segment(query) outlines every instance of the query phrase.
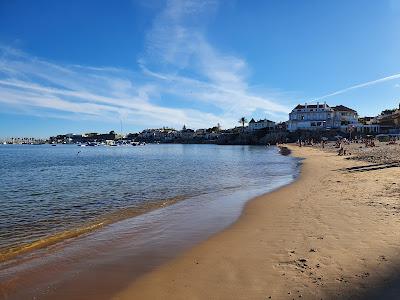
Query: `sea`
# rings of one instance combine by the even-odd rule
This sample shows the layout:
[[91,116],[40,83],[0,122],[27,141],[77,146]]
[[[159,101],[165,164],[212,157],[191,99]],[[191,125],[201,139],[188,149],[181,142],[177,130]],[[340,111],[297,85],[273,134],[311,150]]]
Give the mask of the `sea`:
[[116,221],[158,206],[166,205],[200,195],[211,195],[222,191],[233,194],[237,191],[250,190],[268,191],[272,187],[291,181],[296,173],[297,160],[280,155],[276,147],[243,146],[193,145],[171,144],[149,144],[145,146],[95,147],[78,147],[74,145],[4,145],[0,146],[0,252],[19,248],[45,238],[73,229],[83,228],[111,218]]
[[[198,242],[233,223],[239,216],[246,202],[250,199],[271,191],[294,181],[299,173],[299,160],[293,157],[281,155],[277,147],[251,146],[164,144],[148,144],[144,146],[117,146],[79,147],[75,145],[61,145],[53,146],[47,145],[0,145],[0,278],[22,278],[18,261],[24,261],[24,256],[39,250],[39,260],[42,265],[50,247],[54,258],[49,257],[46,262],[54,261],[55,269],[62,265],[62,256],[75,257],[65,261],[66,266],[78,261],[76,253],[82,258],[87,250],[87,262],[98,254],[92,253],[108,243],[108,248],[102,251],[104,263],[107,252],[111,258],[131,256],[142,251],[149,258],[149,249],[161,252],[160,257],[173,256],[187,240]],[[26,276],[32,278],[31,261]],[[116,245],[122,245],[118,251],[110,249]],[[68,247],[75,249],[69,254]],[[7,260],[12,260],[13,264],[7,264]]]

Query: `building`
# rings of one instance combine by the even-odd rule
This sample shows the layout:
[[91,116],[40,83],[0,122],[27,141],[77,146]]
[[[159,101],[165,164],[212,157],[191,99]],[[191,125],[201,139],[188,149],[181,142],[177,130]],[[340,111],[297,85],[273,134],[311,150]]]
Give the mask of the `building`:
[[165,128],[153,129],[146,129],[144,130],[140,133],[138,135],[139,140],[146,141],[157,141],[172,140],[176,132],[176,130],[163,127]]
[[195,131],[191,129],[187,128],[186,127],[185,125],[181,131],[179,131],[179,137],[184,140],[188,140],[194,138],[195,134]]
[[333,117],[334,113],[333,109],[326,104],[309,104],[305,103],[305,105],[298,105],[289,113],[288,130],[292,132],[299,130],[309,130],[328,129],[333,126]]
[[389,133],[400,133],[400,104],[398,109],[387,110],[382,112],[381,115],[377,116],[376,118],[376,122],[380,125],[384,132]]
[[275,127],[275,122],[265,119],[263,119],[256,121],[252,118],[249,123],[248,128],[249,131],[254,131],[258,130],[263,129],[273,130]]
[[344,129],[350,126],[355,126],[359,123],[358,120],[358,113],[354,110],[345,106],[341,105],[337,105],[339,106],[332,107],[333,112],[333,128],[339,128]]
[[366,117],[362,117],[358,118],[359,126],[358,124],[357,131],[358,133],[367,134],[377,134],[381,132],[381,127],[379,123],[378,124],[378,120],[376,117],[372,117],[364,116]]
[[317,102],[317,104],[312,104],[298,105],[289,113],[288,130],[292,132],[299,130],[320,130],[339,129],[342,131],[347,131],[352,128],[359,126],[358,119],[358,115],[356,111],[343,105],[332,107],[325,103],[321,104]]

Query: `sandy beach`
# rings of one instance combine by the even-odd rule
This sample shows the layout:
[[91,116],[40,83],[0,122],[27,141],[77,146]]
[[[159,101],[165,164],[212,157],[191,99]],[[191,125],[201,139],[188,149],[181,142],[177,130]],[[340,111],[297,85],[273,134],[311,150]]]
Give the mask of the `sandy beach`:
[[300,178],[294,183],[249,202],[239,220],[227,229],[193,248],[166,264],[132,282],[127,288],[115,295],[115,299],[295,299],[389,298],[397,299],[400,294],[400,179],[400,168],[367,167],[371,162],[345,159],[332,152],[306,147],[289,146],[294,156],[304,158]]

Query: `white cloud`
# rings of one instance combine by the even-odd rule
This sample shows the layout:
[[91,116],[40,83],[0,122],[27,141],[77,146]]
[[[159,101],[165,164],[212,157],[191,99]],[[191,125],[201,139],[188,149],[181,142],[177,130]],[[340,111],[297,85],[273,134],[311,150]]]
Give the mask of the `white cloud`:
[[244,59],[232,54],[221,53],[207,41],[205,32],[208,20],[214,16],[219,4],[215,1],[170,0],[155,19],[152,26],[146,34],[146,46],[138,61],[138,71],[131,71],[113,67],[72,65],[59,64],[40,59],[12,48],[0,46],[0,103],[21,111],[30,111],[32,114],[64,118],[80,116],[86,118],[108,121],[123,119],[125,123],[135,124],[137,128],[165,126],[181,127],[183,123],[195,128],[212,126],[219,122],[225,127],[237,125],[237,120],[243,115],[250,116],[254,113],[285,119],[289,109],[270,98],[251,92],[248,82],[249,68]]
[[290,110],[285,106],[272,99],[251,93],[247,81],[247,77],[250,72],[245,60],[234,55],[221,53],[207,41],[205,34],[205,26],[216,10],[218,5],[216,1],[197,1],[169,0],[166,7],[155,20],[152,28],[147,35],[147,46],[144,55],[138,60],[144,73],[169,84],[169,92],[177,94],[187,91],[186,97],[192,101],[208,102],[218,106],[223,112],[224,117],[234,119],[243,114],[251,114],[258,110],[262,111],[266,114],[285,115]]

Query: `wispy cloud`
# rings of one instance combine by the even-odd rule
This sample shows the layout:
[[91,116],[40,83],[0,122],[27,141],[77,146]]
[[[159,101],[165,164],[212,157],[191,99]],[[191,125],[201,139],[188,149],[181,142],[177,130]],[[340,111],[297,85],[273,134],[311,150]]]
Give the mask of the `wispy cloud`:
[[258,95],[251,92],[247,81],[250,70],[245,60],[235,55],[222,53],[210,44],[205,36],[206,25],[218,9],[219,2],[213,1],[172,0],[167,2],[166,7],[155,20],[152,28],[147,35],[147,44],[145,53],[139,60],[142,70],[147,74],[168,83],[170,93],[179,94],[187,90],[186,98],[190,101],[201,101],[214,104],[222,110],[224,118],[232,118],[236,119],[239,114],[251,114],[257,111],[261,111],[265,114],[285,114],[289,111],[287,107],[264,95]]
[[132,78],[134,74],[124,70],[113,69],[113,70],[79,66],[58,65],[32,57],[23,53],[14,54],[2,49],[2,57],[0,61],[0,102],[17,109],[25,110],[29,108],[37,114],[41,112],[45,117],[50,110],[53,117],[56,113],[64,118],[67,114],[97,116],[99,120],[112,121],[123,119],[129,123],[144,126],[152,124],[161,126],[163,124],[179,125],[183,122],[187,122],[193,119],[193,124],[205,123],[209,116],[201,112],[195,112],[183,109],[179,110],[152,104],[150,98],[158,93],[158,87],[150,83],[135,84]]
[[345,93],[349,91],[361,88],[370,86],[389,81],[393,80],[398,79],[400,78],[400,74],[395,74],[393,75],[381,78],[376,80],[370,81],[352,86],[347,88],[336,91],[323,96],[316,99],[314,101],[325,99],[333,96]]
[[127,123],[134,124],[138,128],[162,126],[181,126],[185,124],[196,128],[210,126],[219,122],[224,126],[234,126],[242,115],[249,116],[255,113],[284,119],[289,109],[267,95],[252,92],[247,80],[251,70],[244,59],[231,53],[222,53],[206,39],[207,22],[214,17],[219,5],[218,1],[170,0],[154,20],[146,35],[145,49],[139,57],[137,70],[127,70],[110,67],[59,64],[38,58],[13,48],[0,46],[0,105],[36,115],[75,119],[79,117],[114,122],[122,119]]

